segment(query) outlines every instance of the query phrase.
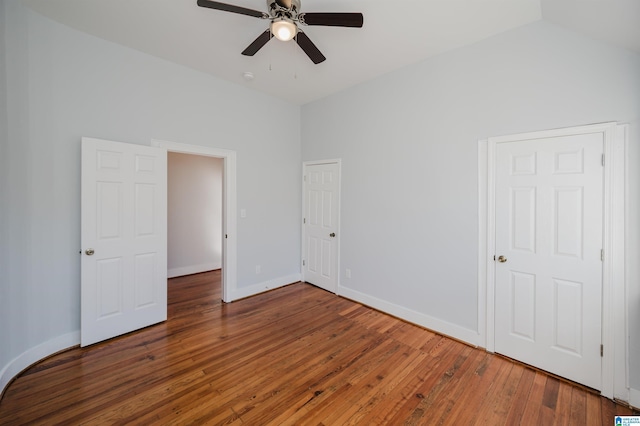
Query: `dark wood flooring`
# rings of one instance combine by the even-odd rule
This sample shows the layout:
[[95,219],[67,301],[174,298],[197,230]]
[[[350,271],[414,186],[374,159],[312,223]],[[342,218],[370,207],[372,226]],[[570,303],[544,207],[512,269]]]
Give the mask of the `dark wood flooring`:
[[229,304],[220,303],[220,271],[216,271],[169,280],[169,321],[86,348],[74,348],[34,364],[9,385],[0,404],[0,425],[42,424],[85,425],[119,424],[358,425],[475,425],[613,425],[614,415],[630,415],[634,412],[592,392],[492,354],[468,346],[303,283],[299,283]]

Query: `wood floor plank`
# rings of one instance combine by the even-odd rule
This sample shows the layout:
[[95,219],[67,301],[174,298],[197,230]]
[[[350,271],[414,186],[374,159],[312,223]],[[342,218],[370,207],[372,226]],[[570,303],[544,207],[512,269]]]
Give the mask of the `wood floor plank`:
[[583,390],[576,387],[572,389],[571,403],[570,408],[571,411],[569,423],[571,425],[586,425],[587,421],[586,414],[586,394]]
[[[532,388],[535,376],[535,371],[528,368],[523,368],[521,375],[515,390],[510,400],[509,408],[505,418],[505,424],[520,424],[523,417],[528,398]],[[514,370],[521,370],[518,368]]]
[[502,370],[506,368],[511,368],[500,357],[490,354],[486,354],[474,368],[474,374],[469,380],[469,389],[473,389],[473,392],[464,393],[460,402],[452,410],[451,418],[459,424],[472,424],[480,419],[477,414],[488,403],[487,399],[488,391],[491,387]]
[[[559,385],[558,396],[556,404],[556,408],[560,407],[564,407],[569,405],[571,401],[571,397],[573,386],[566,382],[560,381]],[[565,426],[569,424],[570,417],[570,413],[565,410],[556,410],[556,415],[554,420],[555,424]],[[603,403],[607,400],[603,399]]]
[[523,413],[521,424],[530,425],[537,425],[542,424],[540,419],[542,411],[545,387],[549,376],[541,372],[536,371],[532,387],[527,399],[527,404]]
[[220,270],[168,280],[168,321],[85,348],[74,348],[43,360],[25,371],[10,384],[0,401],[0,425],[205,424],[274,425],[499,424],[609,424],[615,414],[632,415],[634,411],[581,388],[484,351],[476,349],[301,282],[226,305],[220,301]]
[[458,370],[456,363],[458,362],[460,353],[466,349],[465,345],[452,344],[454,341],[448,341],[438,346],[437,357],[432,356],[436,353],[432,351],[426,354],[430,355],[420,367],[416,375],[416,380],[408,383],[404,388],[400,389],[400,396],[404,402],[394,416],[387,419],[389,423],[401,424],[406,421],[414,422],[426,415],[425,409],[431,406],[434,397],[430,396],[431,393],[438,394],[443,386],[443,382],[449,382],[452,369]]
[[601,421],[602,416],[601,411],[601,405],[600,396],[596,395],[592,393],[588,392],[586,396],[586,401],[587,407],[586,411],[587,421],[587,425],[599,425]]
[[509,382],[514,365],[502,365],[497,371],[491,382],[484,390],[483,402],[475,414],[477,418],[483,419],[483,424],[495,424],[497,415],[496,414],[496,410],[505,409],[502,407],[498,407],[500,400],[504,397],[503,392]]
[[[524,370],[520,368],[516,368],[515,365],[510,368],[507,375],[502,375],[503,381],[497,378],[487,396],[487,401],[479,412],[479,417],[486,419],[487,424],[499,424],[505,421],[509,412],[513,397],[516,393],[519,384],[523,374]],[[502,369],[507,371],[507,368]]]

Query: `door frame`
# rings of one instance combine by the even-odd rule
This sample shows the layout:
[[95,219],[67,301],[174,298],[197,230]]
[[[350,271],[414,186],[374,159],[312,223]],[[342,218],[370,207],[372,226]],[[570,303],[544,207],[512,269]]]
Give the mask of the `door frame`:
[[233,302],[233,295],[237,293],[237,218],[236,214],[237,208],[236,175],[236,152],[231,150],[152,139],[151,146],[163,148],[170,152],[198,155],[219,158],[223,159],[223,166],[222,225],[224,237],[222,246],[222,279],[221,294],[223,302]]
[[487,351],[494,352],[495,346],[495,215],[496,154],[498,144],[545,138],[597,133],[603,134],[604,145],[603,242],[604,255],[602,285],[602,342],[604,349],[602,360],[602,385],[601,394],[606,397],[629,401],[627,337],[628,323],[625,277],[625,225],[626,147],[628,136],[628,125],[618,125],[615,121],[597,124],[495,137],[479,141],[478,153],[479,229],[478,288],[478,327],[479,341],[484,343]]
[[320,160],[302,162],[302,183],[301,187],[302,195],[302,206],[300,224],[301,222],[301,258],[300,262],[302,282],[306,282],[305,277],[305,267],[304,263],[306,258],[306,225],[304,220],[305,214],[306,195],[305,195],[307,168],[309,166],[327,164],[337,164],[338,170],[338,175],[337,214],[337,226],[336,249],[336,281],[335,294],[339,295],[341,271],[340,267],[341,227],[341,195],[342,165],[341,158],[336,159]]

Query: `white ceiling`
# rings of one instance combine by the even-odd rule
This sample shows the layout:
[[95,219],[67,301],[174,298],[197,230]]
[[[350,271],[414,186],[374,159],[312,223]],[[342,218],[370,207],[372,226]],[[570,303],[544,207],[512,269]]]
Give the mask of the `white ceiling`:
[[[294,42],[271,41],[253,57],[245,57],[239,53],[268,27],[268,21],[237,14],[198,7],[195,0],[22,0],[29,7],[59,22],[88,33],[283,99],[298,104],[303,104],[432,56],[544,18],[573,30],[617,44],[640,53],[640,0],[409,0],[401,1],[379,0],[302,0],[301,12],[363,12],[364,24],[362,29],[312,26],[303,29],[328,59],[315,66]],[[266,12],[266,0],[225,0],[225,2]],[[255,77],[253,81],[245,81],[242,74],[251,71]]]

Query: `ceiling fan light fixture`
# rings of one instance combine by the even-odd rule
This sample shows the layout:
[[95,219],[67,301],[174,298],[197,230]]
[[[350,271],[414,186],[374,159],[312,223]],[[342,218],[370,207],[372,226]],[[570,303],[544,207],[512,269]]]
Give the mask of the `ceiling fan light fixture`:
[[274,20],[271,24],[271,31],[275,38],[282,41],[289,41],[293,39],[297,33],[297,28],[296,24],[292,21],[285,18],[279,18],[278,20]]

